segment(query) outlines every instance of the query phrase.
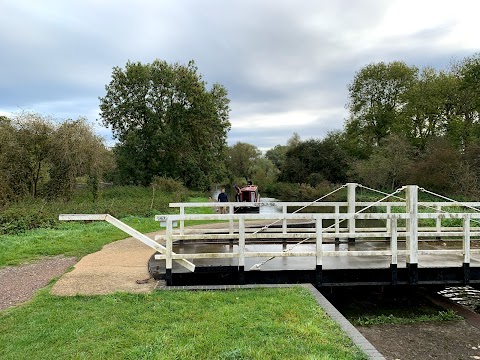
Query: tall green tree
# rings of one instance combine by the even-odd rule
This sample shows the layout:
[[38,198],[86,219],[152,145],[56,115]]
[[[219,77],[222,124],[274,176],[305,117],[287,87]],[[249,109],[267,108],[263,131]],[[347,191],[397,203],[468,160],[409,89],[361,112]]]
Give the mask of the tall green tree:
[[417,79],[411,86],[406,95],[407,102],[404,113],[403,120],[399,125],[399,134],[406,136],[410,143],[423,151],[427,143],[431,139],[444,135],[450,124],[456,120],[457,116],[455,112],[456,107],[454,103],[458,88],[458,79],[450,73],[443,71],[438,72],[434,69],[428,67],[421,70],[418,75]]
[[255,146],[251,144],[242,142],[237,142],[236,144],[228,148],[227,156],[226,160],[227,168],[233,179],[238,178],[252,177],[252,169],[256,162],[262,155],[261,151]]
[[230,129],[229,114],[229,102],[226,89],[217,83],[208,90],[193,61],[185,65],[168,63],[157,59],[149,64],[127,62],[125,68],[114,67],[111,81],[106,87],[106,95],[100,98],[101,117],[105,125],[111,126],[115,138],[119,141],[115,149],[118,165],[119,178],[121,182],[148,185],[154,176],[170,177],[183,181],[185,185],[196,187],[208,187],[210,182],[224,175],[223,161],[225,154],[227,133]]
[[446,125],[446,135],[453,144],[458,148],[463,149],[467,148],[470,144],[477,143],[480,139],[480,53],[467,58],[453,64],[451,71],[458,80],[458,85],[455,89],[455,93],[454,104],[456,117]]
[[350,116],[345,125],[346,136],[356,149],[360,156],[371,153],[373,147],[378,146],[383,138],[396,131],[403,120],[402,115],[407,102],[406,95],[415,81],[418,68],[407,65],[403,62],[396,61],[389,63],[382,62],[370,64],[360,70],[355,76],[348,89],[350,99],[348,105]]

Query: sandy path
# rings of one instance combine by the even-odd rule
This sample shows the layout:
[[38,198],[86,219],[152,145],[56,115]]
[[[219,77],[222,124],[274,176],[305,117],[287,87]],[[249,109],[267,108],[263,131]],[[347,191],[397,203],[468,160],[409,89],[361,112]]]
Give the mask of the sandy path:
[[[105,245],[100,251],[85,256],[77,263],[72,271],[64,274],[55,284],[50,292],[54,295],[66,296],[81,295],[92,295],[109,294],[118,291],[134,293],[145,293],[152,292],[156,282],[152,279],[143,284],[139,284],[135,281],[149,278],[148,267],[148,262],[150,258],[156,251],[134,238],[128,238]],[[146,235],[154,239],[155,233]]]
[[[143,284],[139,284],[135,281],[149,278],[148,267],[148,261],[156,251],[132,237],[122,240],[107,244],[100,251],[85,256],[77,263],[72,271],[64,274],[55,284],[50,292],[54,295],[64,296],[109,294],[119,291],[133,293],[148,293],[153,291],[156,284],[154,278]],[[224,223],[206,224],[188,227],[188,229],[222,228],[229,227]],[[153,240],[157,234],[164,234],[165,230],[147,234]],[[249,225],[266,224],[263,222],[253,222]]]

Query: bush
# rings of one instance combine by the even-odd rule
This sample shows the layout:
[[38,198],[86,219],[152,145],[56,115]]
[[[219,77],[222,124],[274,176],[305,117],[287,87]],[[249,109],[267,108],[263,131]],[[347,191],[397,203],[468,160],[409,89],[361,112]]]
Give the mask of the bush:
[[78,189],[70,202],[58,200],[47,202],[41,199],[27,200],[10,205],[6,210],[0,213],[0,234],[15,234],[40,227],[49,228],[56,227],[60,223],[58,219],[59,214],[99,214],[108,213],[115,217],[120,218],[131,216],[152,217],[157,214],[167,213],[173,211],[169,207],[170,202],[185,202],[193,193],[179,183],[171,179],[164,179],[159,182],[162,190],[153,192],[152,187],[132,186],[116,186],[99,190],[97,201],[92,202],[91,193],[86,189]]
[[[268,194],[283,201],[313,201],[329,193],[339,187],[339,185],[333,184],[327,181],[323,181],[315,186],[301,183],[302,184],[283,183],[281,182],[268,186],[265,190]],[[346,199],[346,191],[339,191],[325,198],[326,201],[340,201]]]
[[155,189],[161,192],[170,193],[187,193],[188,189],[179,181],[169,178],[155,176],[151,185],[155,187]]

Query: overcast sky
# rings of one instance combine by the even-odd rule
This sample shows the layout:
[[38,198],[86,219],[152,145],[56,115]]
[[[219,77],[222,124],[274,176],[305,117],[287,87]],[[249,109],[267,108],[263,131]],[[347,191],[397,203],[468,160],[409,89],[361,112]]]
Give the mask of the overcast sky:
[[216,81],[227,88],[231,102],[229,146],[239,141],[253,144],[264,150],[279,144],[284,145],[295,131],[302,139],[321,138],[329,131],[342,129],[347,115],[348,85],[361,68],[374,62],[399,60],[418,67],[431,66],[439,70],[448,68],[451,62],[477,53],[480,49],[478,21],[480,1],[404,0],[340,0],[285,1],[273,0],[230,1],[190,0],[100,0],[42,0],[0,0],[0,114],[11,115],[27,110],[61,119],[87,117],[95,126],[97,133],[111,143],[111,133],[99,123],[99,97],[105,95],[105,86],[110,82],[113,66],[124,67],[127,61],[150,63],[156,58],[170,62],[186,63],[192,58],[210,87]]

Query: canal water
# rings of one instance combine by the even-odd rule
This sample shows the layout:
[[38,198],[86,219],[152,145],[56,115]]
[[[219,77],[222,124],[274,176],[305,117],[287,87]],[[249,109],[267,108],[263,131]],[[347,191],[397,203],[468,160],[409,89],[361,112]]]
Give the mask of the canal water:
[[480,290],[475,289],[470,286],[461,286],[457,287],[450,287],[443,290],[439,292],[439,294],[459,304],[464,306],[477,313],[480,313]]

